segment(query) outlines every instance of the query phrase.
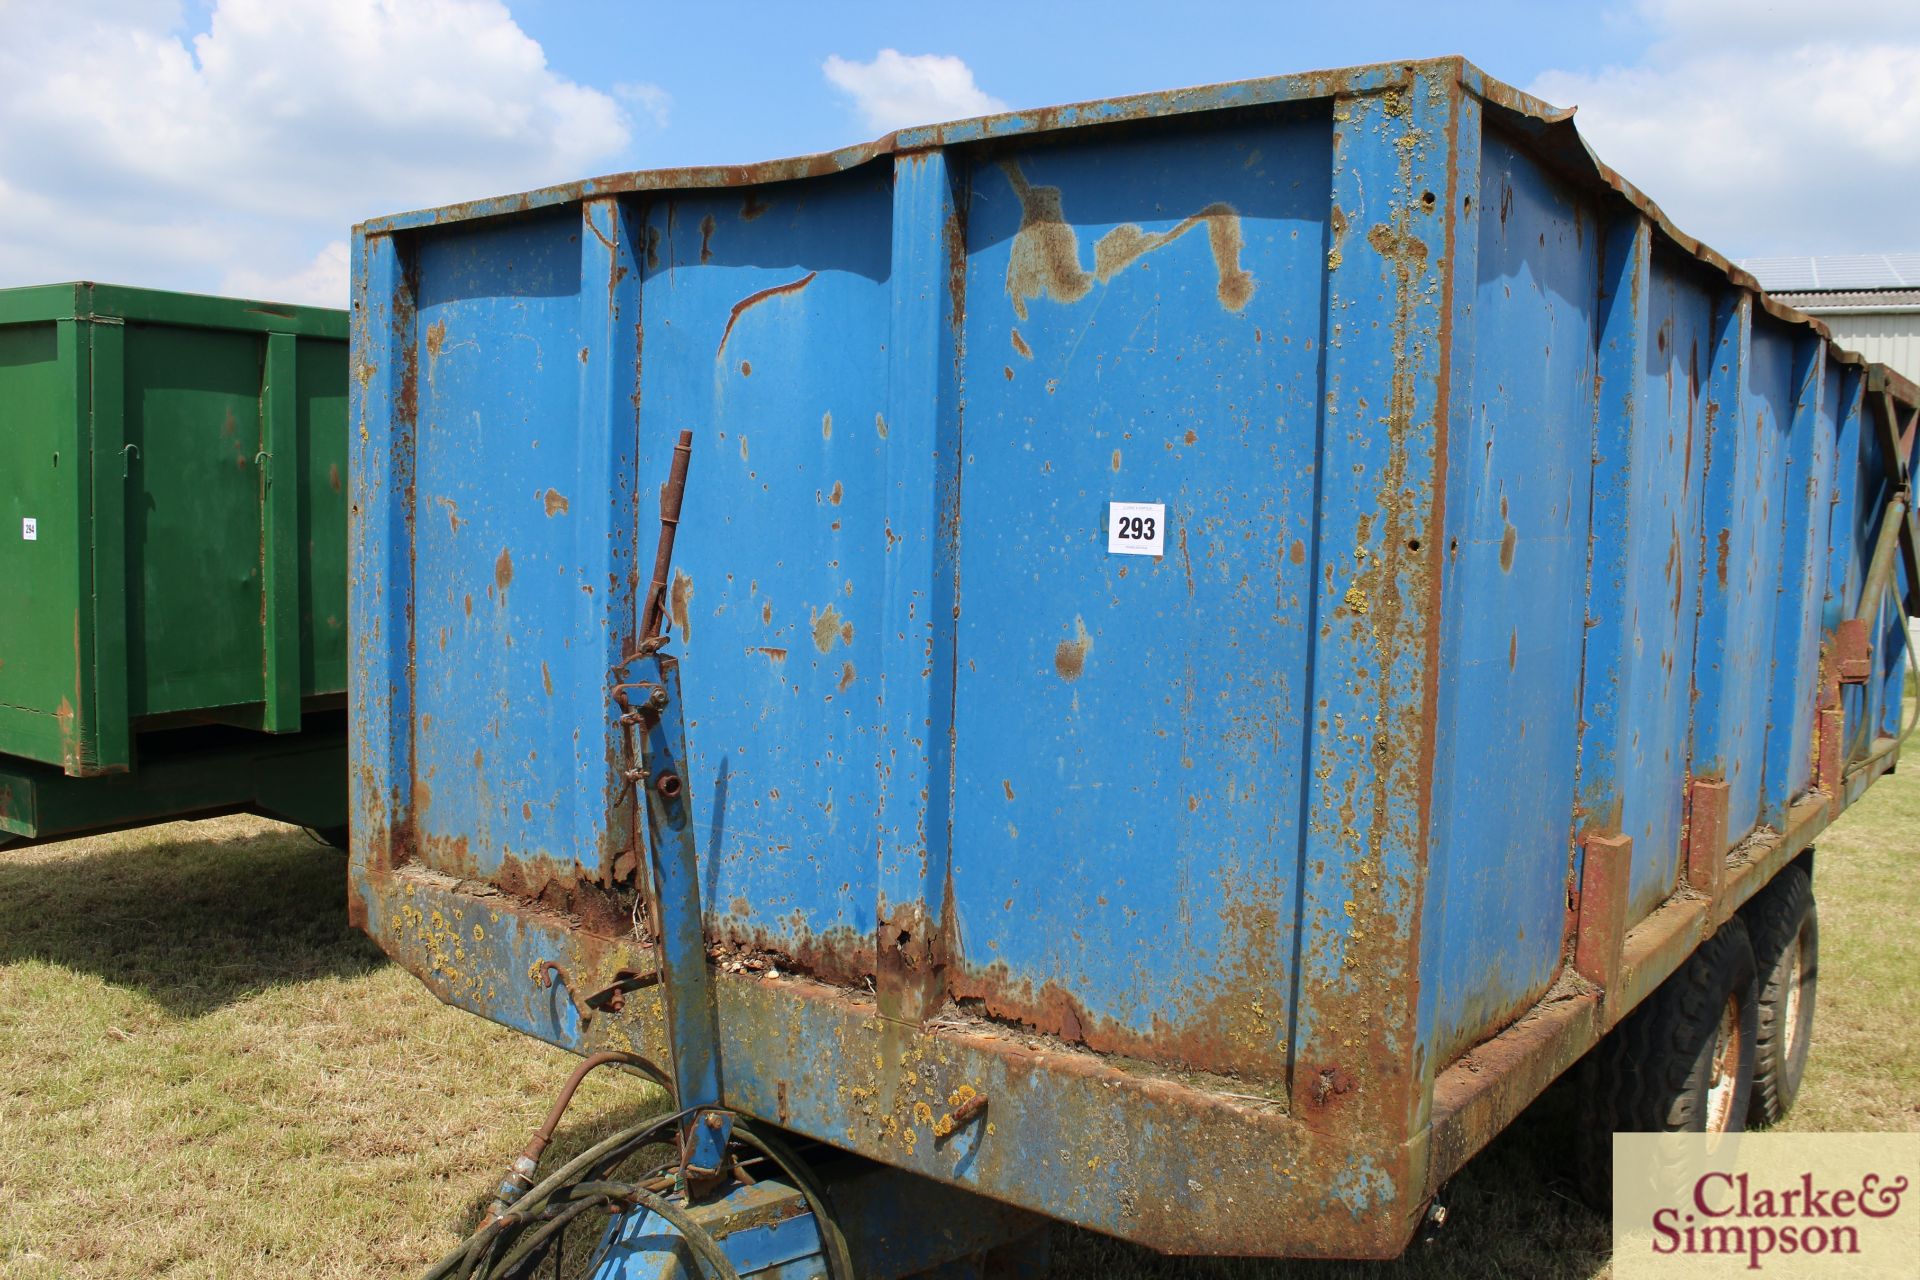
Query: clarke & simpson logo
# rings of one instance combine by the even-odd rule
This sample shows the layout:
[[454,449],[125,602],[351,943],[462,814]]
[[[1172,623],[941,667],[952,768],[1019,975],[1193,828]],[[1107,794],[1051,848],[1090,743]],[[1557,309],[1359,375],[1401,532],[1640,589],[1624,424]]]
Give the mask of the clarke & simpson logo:
[[1651,1218],[1654,1254],[1720,1255],[1745,1257],[1748,1270],[1761,1270],[1768,1260],[1806,1255],[1861,1255],[1859,1218],[1886,1219],[1897,1214],[1910,1182],[1904,1175],[1888,1179],[1876,1173],[1864,1174],[1856,1187],[1832,1188],[1818,1185],[1810,1172],[1802,1172],[1798,1184],[1783,1188],[1755,1187],[1749,1174],[1712,1171],[1695,1178],[1687,1208],[1661,1207]]
[[1614,1263],[1617,1280],[1651,1277],[1787,1276],[1910,1277],[1920,1273],[1920,1206],[1915,1205],[1914,1183],[1920,1170],[1920,1134],[1791,1134],[1771,1132],[1739,1135],[1616,1135],[1614,1149]]

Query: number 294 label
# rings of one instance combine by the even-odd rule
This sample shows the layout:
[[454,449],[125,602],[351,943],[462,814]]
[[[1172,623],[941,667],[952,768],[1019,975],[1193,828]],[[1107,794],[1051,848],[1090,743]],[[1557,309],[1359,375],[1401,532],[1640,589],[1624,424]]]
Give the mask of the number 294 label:
[[1161,503],[1119,502],[1109,502],[1108,525],[1108,550],[1110,554],[1162,556],[1164,546],[1165,506]]

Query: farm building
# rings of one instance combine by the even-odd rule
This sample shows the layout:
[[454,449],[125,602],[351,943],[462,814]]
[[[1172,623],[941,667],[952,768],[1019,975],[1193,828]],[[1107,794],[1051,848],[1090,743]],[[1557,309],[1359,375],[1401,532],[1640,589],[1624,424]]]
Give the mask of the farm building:
[[1891,367],[1910,378],[1920,378],[1920,252],[1752,258],[1739,263],[1781,302],[1822,318],[1841,345]]

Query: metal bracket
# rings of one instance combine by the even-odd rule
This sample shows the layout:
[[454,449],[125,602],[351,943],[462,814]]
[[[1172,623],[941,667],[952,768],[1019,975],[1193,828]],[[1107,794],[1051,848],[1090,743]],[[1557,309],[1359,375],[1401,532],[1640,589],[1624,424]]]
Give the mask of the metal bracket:
[[733,1112],[720,1108],[697,1111],[685,1131],[682,1174],[697,1192],[708,1189],[728,1173],[728,1151],[734,1120]]
[[1872,674],[1872,644],[1868,634],[1866,618],[1856,617],[1842,620],[1836,628],[1834,651],[1836,680],[1842,684],[1864,684]]
[[549,988],[557,982],[566,991],[580,1021],[584,1025],[591,1021],[595,1014],[602,1011],[618,1013],[625,1008],[625,993],[659,983],[661,979],[658,972],[643,972],[625,968],[616,970],[612,983],[592,993],[582,997],[566,968],[554,960],[543,960],[536,969],[535,980],[540,987]]

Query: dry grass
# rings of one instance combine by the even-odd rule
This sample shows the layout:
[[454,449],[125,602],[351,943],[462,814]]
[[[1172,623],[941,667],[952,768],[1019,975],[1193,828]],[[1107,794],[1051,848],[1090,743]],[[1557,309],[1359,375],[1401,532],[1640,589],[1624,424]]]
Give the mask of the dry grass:
[[[565,1054],[443,1007],[345,924],[342,857],[290,829],[250,819],[221,819],[0,854],[0,1277],[335,1277],[416,1274],[463,1232],[573,1060]],[[1823,927],[1821,1004],[1811,1075],[1791,1123],[1799,1129],[1920,1129],[1920,1054],[1910,1030],[1920,1016],[1920,948],[1912,923],[1920,917],[1920,782],[1888,779],[1823,842],[1817,872]],[[1606,1274],[1607,1222],[1573,1202],[1562,1178],[1567,1099],[1552,1092],[1454,1181],[1449,1231],[1392,1266],[1173,1261],[1082,1233],[1062,1238],[1054,1274],[1111,1280],[1157,1277],[1515,1277],[1581,1280]],[[607,1079],[584,1090],[560,1145],[573,1151],[659,1103],[646,1088]]]
[[[541,1115],[574,1058],[443,1006],[345,923],[343,856],[289,827],[234,817],[0,854],[0,1274],[9,1277],[335,1277],[415,1274],[454,1243]],[[562,1142],[571,1151],[658,1099],[640,1085],[589,1081]]]

